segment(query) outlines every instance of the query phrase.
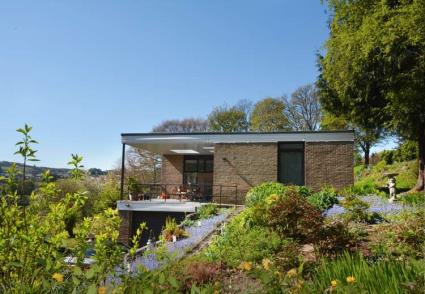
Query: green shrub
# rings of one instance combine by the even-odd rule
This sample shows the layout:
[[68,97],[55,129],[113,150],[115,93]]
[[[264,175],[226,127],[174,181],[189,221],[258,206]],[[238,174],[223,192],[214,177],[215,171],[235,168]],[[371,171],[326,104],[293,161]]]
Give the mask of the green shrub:
[[370,206],[367,202],[363,201],[358,197],[355,195],[347,195],[341,202],[342,208],[343,206],[346,211],[344,214],[344,218],[345,216],[349,221],[360,222],[369,222],[370,218],[370,213],[367,211]]
[[312,195],[313,193],[311,189],[305,186],[299,186],[298,189],[299,195],[302,197],[306,198]]
[[218,206],[215,204],[207,204],[201,206],[198,211],[199,218],[202,219],[208,218],[214,215],[217,215],[218,211]]
[[220,261],[220,260],[229,266],[236,267],[243,261],[258,261],[265,257],[270,256],[279,248],[281,242],[279,236],[267,228],[258,226],[248,228],[245,223],[244,219],[244,215],[238,215],[227,225],[222,235],[216,237],[210,246],[205,249],[202,253],[208,260],[213,261]]
[[401,202],[402,202],[409,205],[416,206],[425,205],[425,193],[423,192],[411,192],[401,196]]
[[394,158],[395,161],[400,161],[398,162],[413,160],[417,158],[418,156],[418,146],[417,142],[409,140],[407,140],[401,144],[395,151]]
[[[382,260],[371,264],[360,255],[351,255],[347,253],[334,261],[322,260],[321,264],[316,269],[311,281],[307,283],[303,290],[304,293],[326,293],[331,291],[337,293],[423,293],[425,290],[425,265],[422,261],[408,260],[410,261]],[[352,277],[355,279],[353,283],[348,283],[347,277]],[[336,288],[331,288],[331,281],[336,281]]]
[[367,178],[362,180],[358,181],[352,186],[345,188],[342,192],[343,195],[355,195],[364,196],[374,194],[381,195],[382,193],[377,189],[378,187],[374,181],[371,179]]
[[301,197],[298,192],[293,189],[288,189],[285,194],[286,197],[280,198],[268,209],[268,225],[276,231],[283,238],[292,238],[301,242],[314,242],[317,238],[321,227],[323,223],[323,217],[321,212],[312,205],[304,198]]
[[187,237],[188,235],[186,231],[183,228],[179,227],[174,218],[167,217],[166,219],[165,226],[162,232],[162,234],[163,238],[167,241],[171,241],[173,234],[178,239],[183,237]]
[[381,160],[382,160],[388,165],[389,165],[393,164],[394,160],[395,151],[393,150],[383,150],[381,154]]
[[315,193],[308,197],[307,198],[308,202],[318,209],[323,211],[333,206],[333,205],[338,203],[338,198],[337,200],[338,195],[335,189],[328,187],[323,189],[319,192]]
[[247,207],[252,206],[259,203],[263,201],[269,196],[273,194],[275,194],[279,195],[284,193],[286,189],[286,188],[283,184],[275,182],[266,182],[254,187],[249,190],[246,196],[246,201],[245,203]]

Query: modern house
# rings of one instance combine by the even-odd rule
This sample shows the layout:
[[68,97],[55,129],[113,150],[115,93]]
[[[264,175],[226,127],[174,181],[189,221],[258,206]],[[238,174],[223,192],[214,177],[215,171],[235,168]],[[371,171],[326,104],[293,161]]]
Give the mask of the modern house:
[[[149,185],[150,197],[203,199],[224,203],[242,203],[246,192],[252,187],[266,181],[277,181],[285,184],[304,185],[316,190],[326,186],[332,186],[339,189],[354,184],[353,165],[354,131],[313,131],[311,132],[259,132],[229,133],[125,133],[121,135],[123,147],[123,166],[124,168],[125,145],[141,148],[162,155],[161,184]],[[125,176],[123,168],[122,183],[122,191],[126,184],[124,180]]]

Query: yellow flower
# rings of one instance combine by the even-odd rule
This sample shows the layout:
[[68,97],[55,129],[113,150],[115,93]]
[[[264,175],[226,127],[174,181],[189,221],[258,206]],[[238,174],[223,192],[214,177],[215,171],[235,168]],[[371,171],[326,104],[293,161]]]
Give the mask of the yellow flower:
[[331,286],[332,288],[336,288],[338,284],[338,281],[336,280],[332,280],[331,282]]
[[297,271],[298,270],[294,268],[292,269],[287,272],[287,274],[289,278],[296,277],[298,275]]
[[353,276],[348,276],[346,279],[347,282],[350,283],[355,283],[356,281],[355,277]]
[[238,268],[243,270],[250,271],[252,268],[252,262],[248,262],[244,261],[246,262],[242,262],[239,266]]
[[97,292],[99,293],[97,294],[106,294],[107,292],[107,291],[106,287],[102,287],[104,286],[100,287],[99,287]]
[[213,294],[220,294],[220,292],[218,290],[214,290]]
[[269,270],[270,268],[271,261],[267,258],[264,258],[262,261],[262,265],[265,270]]
[[64,276],[62,274],[58,273],[54,273],[52,276],[53,279],[60,283],[64,281]]

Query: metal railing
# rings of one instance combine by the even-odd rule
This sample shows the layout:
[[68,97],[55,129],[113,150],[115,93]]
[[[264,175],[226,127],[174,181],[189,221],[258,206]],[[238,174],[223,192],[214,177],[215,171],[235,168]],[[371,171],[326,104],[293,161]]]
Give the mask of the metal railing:
[[161,199],[165,201],[168,199],[177,199],[181,201],[185,200],[201,202],[212,202],[220,204],[238,204],[238,189],[237,185],[226,185],[204,184],[181,184],[159,183],[145,183],[143,184],[134,184],[127,188],[128,194],[128,199],[133,201],[144,200]]

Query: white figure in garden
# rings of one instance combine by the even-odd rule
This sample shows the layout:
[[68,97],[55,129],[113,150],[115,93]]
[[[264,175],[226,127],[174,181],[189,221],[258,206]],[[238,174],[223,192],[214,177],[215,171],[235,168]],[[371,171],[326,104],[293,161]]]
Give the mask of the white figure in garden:
[[389,177],[388,182],[388,186],[390,195],[389,202],[394,202],[392,201],[396,200],[396,181],[394,177]]

